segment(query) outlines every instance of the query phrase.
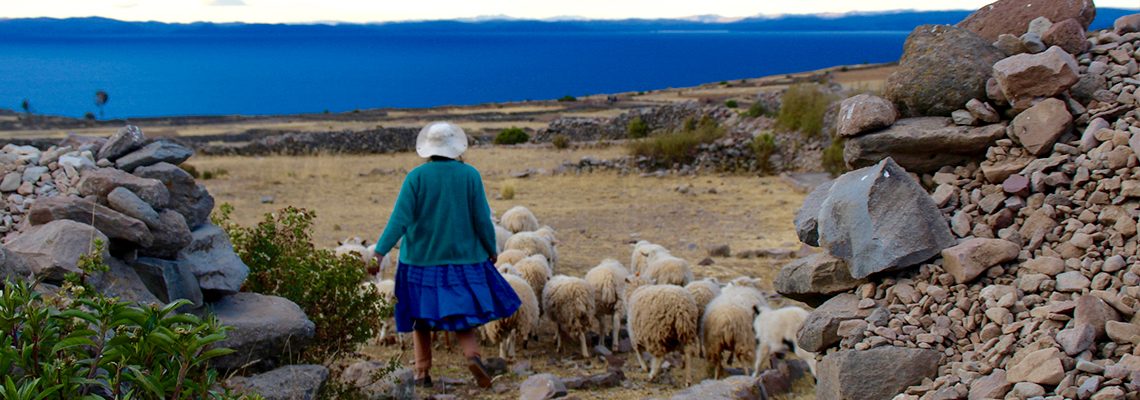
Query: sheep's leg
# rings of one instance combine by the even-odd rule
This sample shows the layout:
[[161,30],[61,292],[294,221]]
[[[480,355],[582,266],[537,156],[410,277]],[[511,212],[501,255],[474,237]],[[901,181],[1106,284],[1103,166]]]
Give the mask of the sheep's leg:
[[691,386],[693,381],[692,378],[692,359],[690,349],[686,345],[683,349],[685,359],[686,379],[686,386]]
[[556,352],[560,353],[562,348],[562,334],[561,330],[557,330],[556,333]]
[[388,328],[388,321],[384,321],[381,323],[379,339],[381,344],[383,344]]
[[581,346],[582,355],[585,359],[590,357],[589,349],[587,343],[585,332],[580,332],[579,335]]
[[508,353],[512,359],[516,356],[516,349],[515,345],[517,337],[512,335],[508,340]]
[[755,356],[756,360],[755,359],[754,366],[755,370],[752,376],[757,377],[762,367],[765,368],[769,365],[771,350],[770,346],[766,343],[761,343],[757,348]]
[[654,356],[651,362],[651,366],[648,379],[651,383],[660,371],[661,366],[663,357]]
[[809,370],[814,378],[815,374],[815,368],[816,360],[814,354],[802,349],[797,345],[794,348],[794,353],[808,364]]
[[649,370],[646,365],[638,348],[638,347],[635,341],[631,347],[640,366],[643,371],[647,371]]
[[621,324],[620,313],[615,311],[613,316],[612,327],[612,340],[611,347],[614,353],[618,352],[619,348],[619,333]]

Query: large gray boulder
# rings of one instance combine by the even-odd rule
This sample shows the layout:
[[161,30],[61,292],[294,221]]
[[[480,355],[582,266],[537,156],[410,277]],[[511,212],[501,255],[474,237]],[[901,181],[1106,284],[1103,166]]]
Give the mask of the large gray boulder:
[[767,399],[768,394],[760,378],[748,376],[731,376],[721,380],[705,380],[674,395],[670,400],[734,400]]
[[845,400],[875,400],[890,399],[903,392],[907,387],[918,384],[925,378],[933,378],[937,373],[941,355],[938,351],[926,349],[883,346],[864,351],[848,350],[836,352],[825,356],[817,369],[816,397],[820,399]]
[[31,225],[40,225],[59,220],[71,220],[79,222],[90,223],[109,238],[122,240],[145,247],[151,245],[154,239],[152,234],[146,224],[140,221],[101,205],[82,198],[70,196],[57,196],[38,199],[32,206],[27,215],[28,220]]
[[147,226],[153,228],[159,225],[159,215],[152,206],[148,204],[128,189],[124,187],[117,187],[107,194],[107,200],[109,207],[126,215],[144,222]]
[[184,217],[173,210],[167,209],[160,213],[158,223],[150,228],[154,238],[151,245],[140,249],[141,255],[163,258],[175,258],[180,250],[191,244],[193,237],[190,230],[187,226]]
[[139,167],[153,165],[160,162],[164,162],[176,165],[180,164],[189,158],[193,155],[193,151],[183,146],[173,142],[164,140],[160,140],[149,144],[135,151],[123,156],[116,161],[116,167],[129,172],[133,171]]
[[[49,282],[61,282],[67,273],[80,273],[78,262],[80,257],[89,253],[94,248],[93,241],[97,240],[107,243],[107,237],[92,226],[69,220],[57,220],[28,229],[4,246],[7,250],[27,261],[34,276]],[[110,256],[105,246],[102,256],[106,259]]]
[[936,117],[901,119],[888,129],[852,138],[846,141],[844,152],[844,158],[847,164],[853,168],[860,168],[875,164],[889,157],[909,171],[920,173],[933,173],[944,166],[960,165],[972,161],[978,161],[984,158],[986,150],[996,141],[1005,137],[1005,123],[1000,123],[980,127],[958,126],[949,118]]
[[249,269],[236,254],[228,237],[222,229],[212,224],[202,226],[194,230],[191,235],[191,243],[179,252],[177,259],[197,277],[199,286],[207,298],[237,293],[249,274]]
[[833,297],[811,312],[801,328],[797,333],[796,343],[805,350],[818,353],[837,343],[841,340],[838,331],[839,326],[843,321],[868,318],[878,307],[866,308],[859,308],[860,298],[854,294],[843,293]]
[[1054,46],[1041,53],[1035,54],[1021,54],[1002,59],[993,65],[993,75],[1005,97],[1015,109],[1023,110],[1029,107],[1037,100],[1057,96],[1076,84],[1079,80],[1079,65],[1074,57],[1060,48]]
[[970,99],[986,97],[986,82],[991,75],[993,64],[1005,56],[1002,52],[990,44],[994,40],[985,40],[969,31],[946,25],[923,25],[914,29],[906,41],[898,69],[887,78],[885,89],[886,98],[896,105],[901,115],[905,117],[928,116],[950,116],[953,111],[963,108]]
[[1039,17],[1044,17],[1052,21],[1063,21],[1070,18],[1076,19],[1080,24],[1082,28],[1087,29],[1096,16],[1096,8],[1092,0],[1074,0],[1052,1],[1024,0],[999,0],[981,8],[957,24],[957,26],[974,32],[986,40],[993,42],[1002,34],[1010,34],[1016,36],[1020,36],[1026,33],[1029,29],[1031,22]]
[[189,269],[175,261],[144,257],[140,257],[131,265],[147,288],[162,302],[168,303],[181,299],[185,299],[191,301],[190,309],[198,309],[204,304],[202,292],[198,285],[197,279]]
[[107,296],[116,297],[124,301],[145,304],[159,304],[159,300],[149,289],[138,275],[135,270],[122,261],[112,257],[104,257],[104,262],[108,267],[107,271],[95,273],[88,276],[86,280],[94,289]]
[[22,256],[13,252],[5,247],[0,247],[0,281],[7,280],[29,280],[33,277],[32,272],[32,265]]
[[261,395],[265,400],[312,400],[317,398],[321,388],[330,375],[327,367],[320,365],[288,365],[267,372],[246,377],[239,376],[228,379],[225,383],[226,387],[231,389],[236,393]]
[[832,179],[818,185],[809,193],[801,207],[797,212],[794,218],[794,223],[797,235],[800,241],[810,246],[818,247],[818,221],[819,211],[824,200],[826,199],[833,182]]
[[860,134],[888,127],[894,123],[897,118],[897,111],[891,102],[877,96],[866,94],[861,94],[846,99],[841,102],[838,116],[837,135],[844,137],[858,136]]
[[813,307],[817,307],[825,301],[835,295],[856,288],[866,280],[852,278],[846,263],[841,259],[832,256],[826,253],[818,253],[790,262],[782,267],[774,283],[775,290],[782,295],[791,299],[803,302]]
[[821,208],[819,216],[819,243],[833,255],[846,261],[854,278],[861,279],[878,272],[909,267],[929,259],[956,243],[946,220],[929,195],[908,173],[888,157],[876,165],[847,173],[836,180]]
[[129,152],[142,146],[145,141],[145,137],[140,128],[132,125],[127,125],[106,140],[96,154],[96,159],[108,159],[112,161]]
[[115,188],[122,187],[128,189],[156,210],[165,208],[170,200],[170,194],[163,182],[152,179],[144,179],[114,168],[86,169],[82,174],[81,180],[78,184],[79,193],[84,196],[96,196],[106,198]]
[[151,166],[139,167],[133,173],[139,177],[157,180],[169,190],[171,203],[169,208],[174,210],[185,217],[187,226],[192,230],[209,222],[209,216],[215,204],[214,199],[202,185],[196,183],[194,179],[189,173],[174,165],[169,163],[162,162]]
[[387,363],[376,361],[359,361],[350,365],[340,374],[339,379],[341,383],[360,390],[370,399],[415,399],[414,374],[410,368],[404,368],[394,371],[380,379],[376,379],[376,374],[387,367]]
[[279,361],[294,359],[305,349],[315,333],[315,327],[298,305],[284,298],[246,292],[242,292],[223,298],[209,306],[222,324],[231,327],[225,340],[218,342],[217,346],[232,349],[236,352],[212,360],[212,365],[221,370],[231,370],[247,366],[255,370],[265,370],[275,368]]

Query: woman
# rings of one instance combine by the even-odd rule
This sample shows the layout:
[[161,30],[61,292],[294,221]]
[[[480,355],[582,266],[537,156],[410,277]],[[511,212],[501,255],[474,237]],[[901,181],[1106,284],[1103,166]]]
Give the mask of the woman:
[[395,281],[396,305],[395,316],[397,332],[412,332],[415,355],[415,385],[431,388],[431,331],[456,331],[459,342],[478,385],[484,388],[490,387],[491,379],[482,363],[475,328],[490,321],[510,317],[522,302],[493,266],[497,253],[495,235],[481,177],[476,169],[457,159],[467,148],[467,136],[459,126],[444,122],[434,122],[423,128],[417,137],[416,148],[419,156],[429,161],[407,173],[387,226],[377,242],[374,256],[379,260],[403,238]]

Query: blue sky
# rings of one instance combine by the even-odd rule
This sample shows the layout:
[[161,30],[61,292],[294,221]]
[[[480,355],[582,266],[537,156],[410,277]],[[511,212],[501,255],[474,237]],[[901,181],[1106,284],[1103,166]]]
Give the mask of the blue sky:
[[[291,23],[316,22],[369,22],[471,18],[487,16],[500,16],[520,18],[552,18],[575,17],[598,19],[646,18],[678,18],[702,15],[720,15],[730,19],[760,15],[844,13],[857,11],[978,9],[991,1],[987,0],[939,0],[905,1],[866,0],[858,1],[816,0],[496,0],[0,0],[0,18],[51,17],[59,18],[96,16],[135,21],[192,22],[197,21]],[[1097,6],[1104,7],[1137,8],[1137,0],[1097,0]]]

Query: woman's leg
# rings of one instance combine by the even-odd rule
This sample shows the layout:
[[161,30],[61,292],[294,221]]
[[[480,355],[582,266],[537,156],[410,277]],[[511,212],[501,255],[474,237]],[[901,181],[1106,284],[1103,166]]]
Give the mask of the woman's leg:
[[415,378],[420,379],[428,376],[432,365],[432,345],[431,330],[417,330],[413,331],[413,344],[415,356]]
[[470,329],[468,330],[460,331],[456,333],[459,342],[465,358],[480,357],[480,348],[477,336],[474,329]]

